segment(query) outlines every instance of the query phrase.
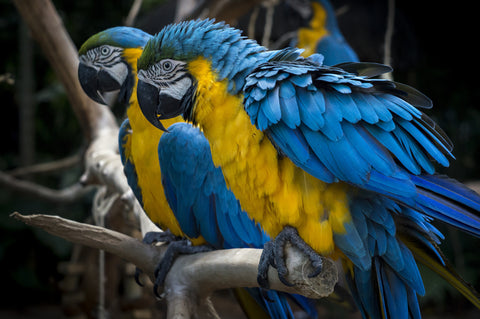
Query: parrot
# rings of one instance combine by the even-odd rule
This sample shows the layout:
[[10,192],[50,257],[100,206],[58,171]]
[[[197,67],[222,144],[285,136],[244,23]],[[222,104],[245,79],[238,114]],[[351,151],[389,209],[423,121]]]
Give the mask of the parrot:
[[359,58],[355,52],[347,42],[343,36],[338,25],[334,8],[328,0],[312,0],[310,3],[312,14],[308,27],[299,27],[296,33],[296,40],[292,43],[297,47],[303,49],[302,56],[307,57],[315,53],[320,53],[324,56],[323,65],[334,65],[346,62],[359,62]]
[[[90,98],[105,105],[104,93],[119,90],[119,101],[128,106],[127,111],[128,118],[123,121],[119,131],[119,149],[128,183],[147,214],[152,220],[175,236],[189,239],[194,246],[184,245],[183,241],[170,242],[170,246],[175,247],[182,253],[192,253],[202,251],[204,243],[216,249],[241,248],[262,248],[264,243],[271,240],[261,228],[241,210],[239,204],[232,192],[227,189],[221,169],[214,166],[212,160],[208,142],[201,131],[196,127],[184,122],[180,117],[164,121],[170,131],[167,135],[158,130],[143,117],[136,99],[136,61],[151,35],[139,29],[130,27],[113,27],[100,32],[90,37],[80,48],[78,75],[82,87]],[[249,288],[234,290],[235,295],[249,318],[262,318],[265,313],[270,318],[293,318],[293,313],[284,293]],[[170,267],[177,252],[173,252],[160,263],[154,289],[156,293]],[[311,318],[317,317],[315,306],[312,302],[303,296],[289,295]],[[158,237],[156,233],[146,233],[145,242],[167,240],[162,236]]]
[[425,295],[425,290],[416,260],[432,267],[480,309],[479,294],[455,273],[442,254],[439,245],[444,238],[431,221],[438,220],[480,238],[480,196],[459,182],[446,176],[435,173],[435,162],[445,167],[453,157],[453,144],[440,127],[421,110],[432,107],[433,102],[413,87],[377,77],[393,70],[389,67],[378,63],[346,62],[330,66],[324,65],[321,53],[302,58],[299,48],[269,50],[241,34],[240,30],[213,19],[198,19],[168,25],[149,40],[137,62],[137,99],[144,117],[160,130],[166,131],[161,121],[179,116],[201,129],[209,143],[214,165],[221,168],[227,185],[251,219],[255,220],[273,240],[265,243],[258,269],[258,281],[261,287],[268,287],[267,269],[271,266],[276,267],[280,279],[287,285],[284,246],[288,241],[305,253],[316,270],[308,276],[314,276],[322,270],[322,256],[340,261],[351,292],[363,318],[422,318],[417,296]]

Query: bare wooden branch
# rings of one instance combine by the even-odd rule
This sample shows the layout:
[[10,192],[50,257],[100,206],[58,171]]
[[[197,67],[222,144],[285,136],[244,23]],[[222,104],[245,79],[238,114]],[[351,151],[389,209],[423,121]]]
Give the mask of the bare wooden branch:
[[39,214],[31,215],[22,215],[17,212],[13,212],[10,216],[28,225],[40,228],[51,234],[62,238],[74,243],[98,249],[101,249],[116,255],[137,265],[141,265],[145,272],[152,275],[156,265],[160,259],[156,259],[155,255],[159,253],[156,247],[143,244],[139,240],[118,232],[101,227],[73,221],[57,216]]
[[270,47],[270,39],[273,27],[273,19],[275,10],[275,6],[278,5],[278,0],[267,0],[263,2],[263,6],[266,7],[265,22],[264,31],[263,29],[262,45],[268,48]]
[[[391,66],[392,61],[391,60],[391,50],[393,33],[394,29],[395,7],[395,0],[388,0],[387,26],[384,41],[384,59],[383,64]],[[382,74],[382,77],[389,80],[393,80],[393,76],[391,72],[389,73]]]
[[205,18],[207,17],[214,18],[220,21],[224,21],[231,25],[235,25],[240,17],[241,17],[247,13],[252,9],[259,4],[265,0],[209,0],[205,1],[200,5],[189,15],[184,17],[184,19],[201,18]]
[[81,163],[82,157],[78,154],[74,154],[76,155],[71,156],[61,159],[49,162],[35,164],[14,169],[7,172],[10,175],[15,177],[33,174],[44,173],[48,173],[66,169],[70,168],[76,165]]
[[140,10],[143,0],[134,0],[134,1],[125,21],[125,25],[128,26],[133,26],[136,18]]
[[477,193],[480,194],[480,181],[470,181],[465,183],[467,187],[471,188],[473,190]]
[[53,189],[28,181],[18,179],[6,173],[0,172],[0,185],[5,188],[18,192],[43,200],[58,203],[72,203],[82,198],[92,191],[93,187],[89,186],[85,186],[79,183],[74,184],[65,188],[58,190]]
[[193,0],[178,0],[176,5],[174,21],[176,23],[185,20],[194,13],[197,8],[197,2],[199,1]]
[[[164,294],[168,304],[168,318],[174,318],[181,314],[188,318],[198,316],[202,318],[215,317],[214,312],[204,316],[210,306],[203,305],[213,291],[237,287],[259,287],[256,279],[258,265],[262,251],[261,249],[228,249],[190,255],[180,256],[175,262],[165,281]],[[75,243],[103,250],[116,255],[134,264],[145,271],[148,276],[152,279],[155,268],[165,252],[166,246],[149,246],[136,239],[112,230],[96,226],[76,222],[56,216],[44,215],[33,215],[25,216],[15,212],[10,216],[29,225],[40,228],[54,235]],[[270,268],[268,273],[270,287],[276,290],[304,295],[311,298],[321,298],[331,294],[338,279],[338,273],[337,264],[327,258],[323,258],[323,269],[319,276],[312,278],[308,278],[308,274],[312,271],[308,258],[295,248],[287,247],[286,251],[287,265],[289,272],[287,279],[296,285],[291,288],[282,284],[275,269]]]

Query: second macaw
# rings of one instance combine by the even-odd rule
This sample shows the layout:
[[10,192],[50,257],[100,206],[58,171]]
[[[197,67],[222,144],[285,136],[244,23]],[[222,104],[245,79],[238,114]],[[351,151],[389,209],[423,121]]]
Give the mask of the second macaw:
[[[226,248],[262,247],[269,239],[259,226],[244,213],[232,192],[227,189],[221,169],[214,167],[208,142],[198,128],[193,127],[177,118],[163,122],[169,128],[169,133],[165,134],[153,126],[143,117],[136,98],[136,62],[151,35],[135,28],[123,27],[114,27],[101,32],[89,38],[82,46],[80,50],[79,80],[86,93],[97,102],[104,103],[103,93],[120,89],[119,97],[121,102],[128,103],[127,118],[121,126],[119,134],[120,153],[129,184],[148,216],[163,229],[167,229],[176,236],[189,238],[196,247],[206,243],[217,249]],[[286,299],[286,294],[269,291],[264,294],[254,289],[247,289],[259,305],[252,304],[241,290],[235,291],[243,308],[250,318],[261,318],[266,312],[270,318],[286,318],[293,317],[292,311]],[[291,296],[312,317],[316,317],[315,306],[302,296]]]
[[321,54],[302,58],[298,49],[271,51],[240,35],[240,31],[212,20],[196,20],[167,26],[148,42],[137,64],[139,81],[137,91],[140,107],[147,120],[160,129],[164,129],[161,120],[183,115],[185,119],[199,126],[209,141],[214,164],[221,167],[226,181],[243,208],[274,240],[265,246],[263,258],[259,266],[259,283],[267,285],[265,274],[269,265],[274,265],[282,279],[287,271],[283,258],[283,246],[288,240],[308,254],[316,268],[321,269],[320,255],[341,260],[352,292],[364,318],[421,318],[417,296],[426,292],[415,259],[430,265],[464,293],[479,308],[478,295],[450,272],[438,246],[443,236],[430,222],[434,218],[480,237],[480,197],[459,183],[444,176],[435,175],[434,161],[447,167],[453,146],[445,134],[420,108],[431,108],[431,100],[410,86],[374,77],[392,69],[383,65],[368,63],[345,63],[330,67],[323,65]]
[[323,65],[334,65],[346,62],[358,62],[358,56],[345,39],[342,34],[338,25],[334,8],[328,0],[312,0],[310,3],[312,13],[308,26],[300,28],[297,31],[295,46],[305,50],[301,55],[307,57],[315,53],[319,53],[324,56]]

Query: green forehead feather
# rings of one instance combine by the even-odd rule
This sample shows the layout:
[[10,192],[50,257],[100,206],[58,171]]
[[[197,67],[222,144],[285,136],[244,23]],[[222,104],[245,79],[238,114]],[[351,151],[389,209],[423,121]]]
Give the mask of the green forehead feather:
[[[254,41],[241,36],[241,31],[230,27],[223,22],[217,23],[213,20],[206,19],[184,22],[167,26],[156,35],[150,39],[144,48],[143,53],[137,61],[137,70],[144,70],[164,59],[171,59],[188,63],[200,57],[204,57],[211,63],[211,67],[218,75],[218,81],[228,78],[229,82],[228,90],[233,94],[237,94],[245,84],[245,75],[255,67],[258,61],[266,61],[277,52],[268,53],[265,48]],[[236,76],[238,72],[242,72],[243,76]]]
[[174,43],[170,43],[162,40],[162,38],[154,37],[147,43],[140,58],[138,60],[137,65],[138,69],[146,69],[150,66],[164,59],[172,59],[184,61],[188,61],[192,59],[195,55],[195,51],[188,51],[182,50],[181,46],[175,46]]
[[113,27],[100,32],[90,37],[81,47],[79,51],[79,55],[84,55],[87,51],[102,45],[109,45],[124,48],[130,48],[143,47],[152,36],[149,34],[139,29],[130,27]]
[[230,47],[234,46],[242,41],[242,37],[239,30],[232,28],[222,22],[216,23],[214,20],[209,19],[205,20],[195,20],[167,26],[163,29],[149,41],[145,47],[142,55],[138,61],[138,69],[145,69],[163,59],[168,58],[187,62],[199,56],[211,58],[214,60],[221,58],[222,53],[226,53]]
[[104,32],[100,32],[96,34],[87,39],[82,45],[79,51],[79,55],[84,55],[87,51],[104,44],[113,45],[115,45],[112,40],[105,36]]

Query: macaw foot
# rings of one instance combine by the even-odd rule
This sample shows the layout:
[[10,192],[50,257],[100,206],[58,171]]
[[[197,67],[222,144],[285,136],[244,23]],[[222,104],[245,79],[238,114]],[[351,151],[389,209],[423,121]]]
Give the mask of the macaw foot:
[[192,246],[190,241],[186,239],[175,241],[170,243],[165,253],[163,258],[157,266],[154,273],[155,277],[154,290],[154,294],[159,298],[161,298],[158,292],[158,288],[163,285],[166,277],[176,257],[180,254],[192,254],[214,250],[211,246],[207,245]]
[[150,245],[153,243],[160,242],[169,243],[175,241],[181,240],[181,237],[178,237],[174,235],[169,230],[161,232],[156,232],[152,231],[146,233],[142,241],[142,242]]
[[260,287],[267,289],[269,288],[268,279],[268,268],[271,266],[277,269],[279,278],[282,283],[288,286],[294,286],[286,278],[288,271],[286,264],[284,252],[285,244],[289,242],[309,257],[310,260],[314,269],[312,273],[307,276],[311,278],[317,276],[322,270],[322,257],[308,245],[304,241],[298,234],[297,230],[293,227],[287,225],[277,236],[276,238],[266,243],[261,256],[258,268],[257,282],[259,283]]
[[[160,232],[147,232],[144,237],[142,241],[144,243],[150,245],[157,242],[163,242],[168,244],[169,243],[183,239],[174,235],[168,230],[166,231]],[[137,267],[135,271],[135,280],[137,284],[143,287],[143,285],[140,281],[139,277],[142,272],[142,270]]]

